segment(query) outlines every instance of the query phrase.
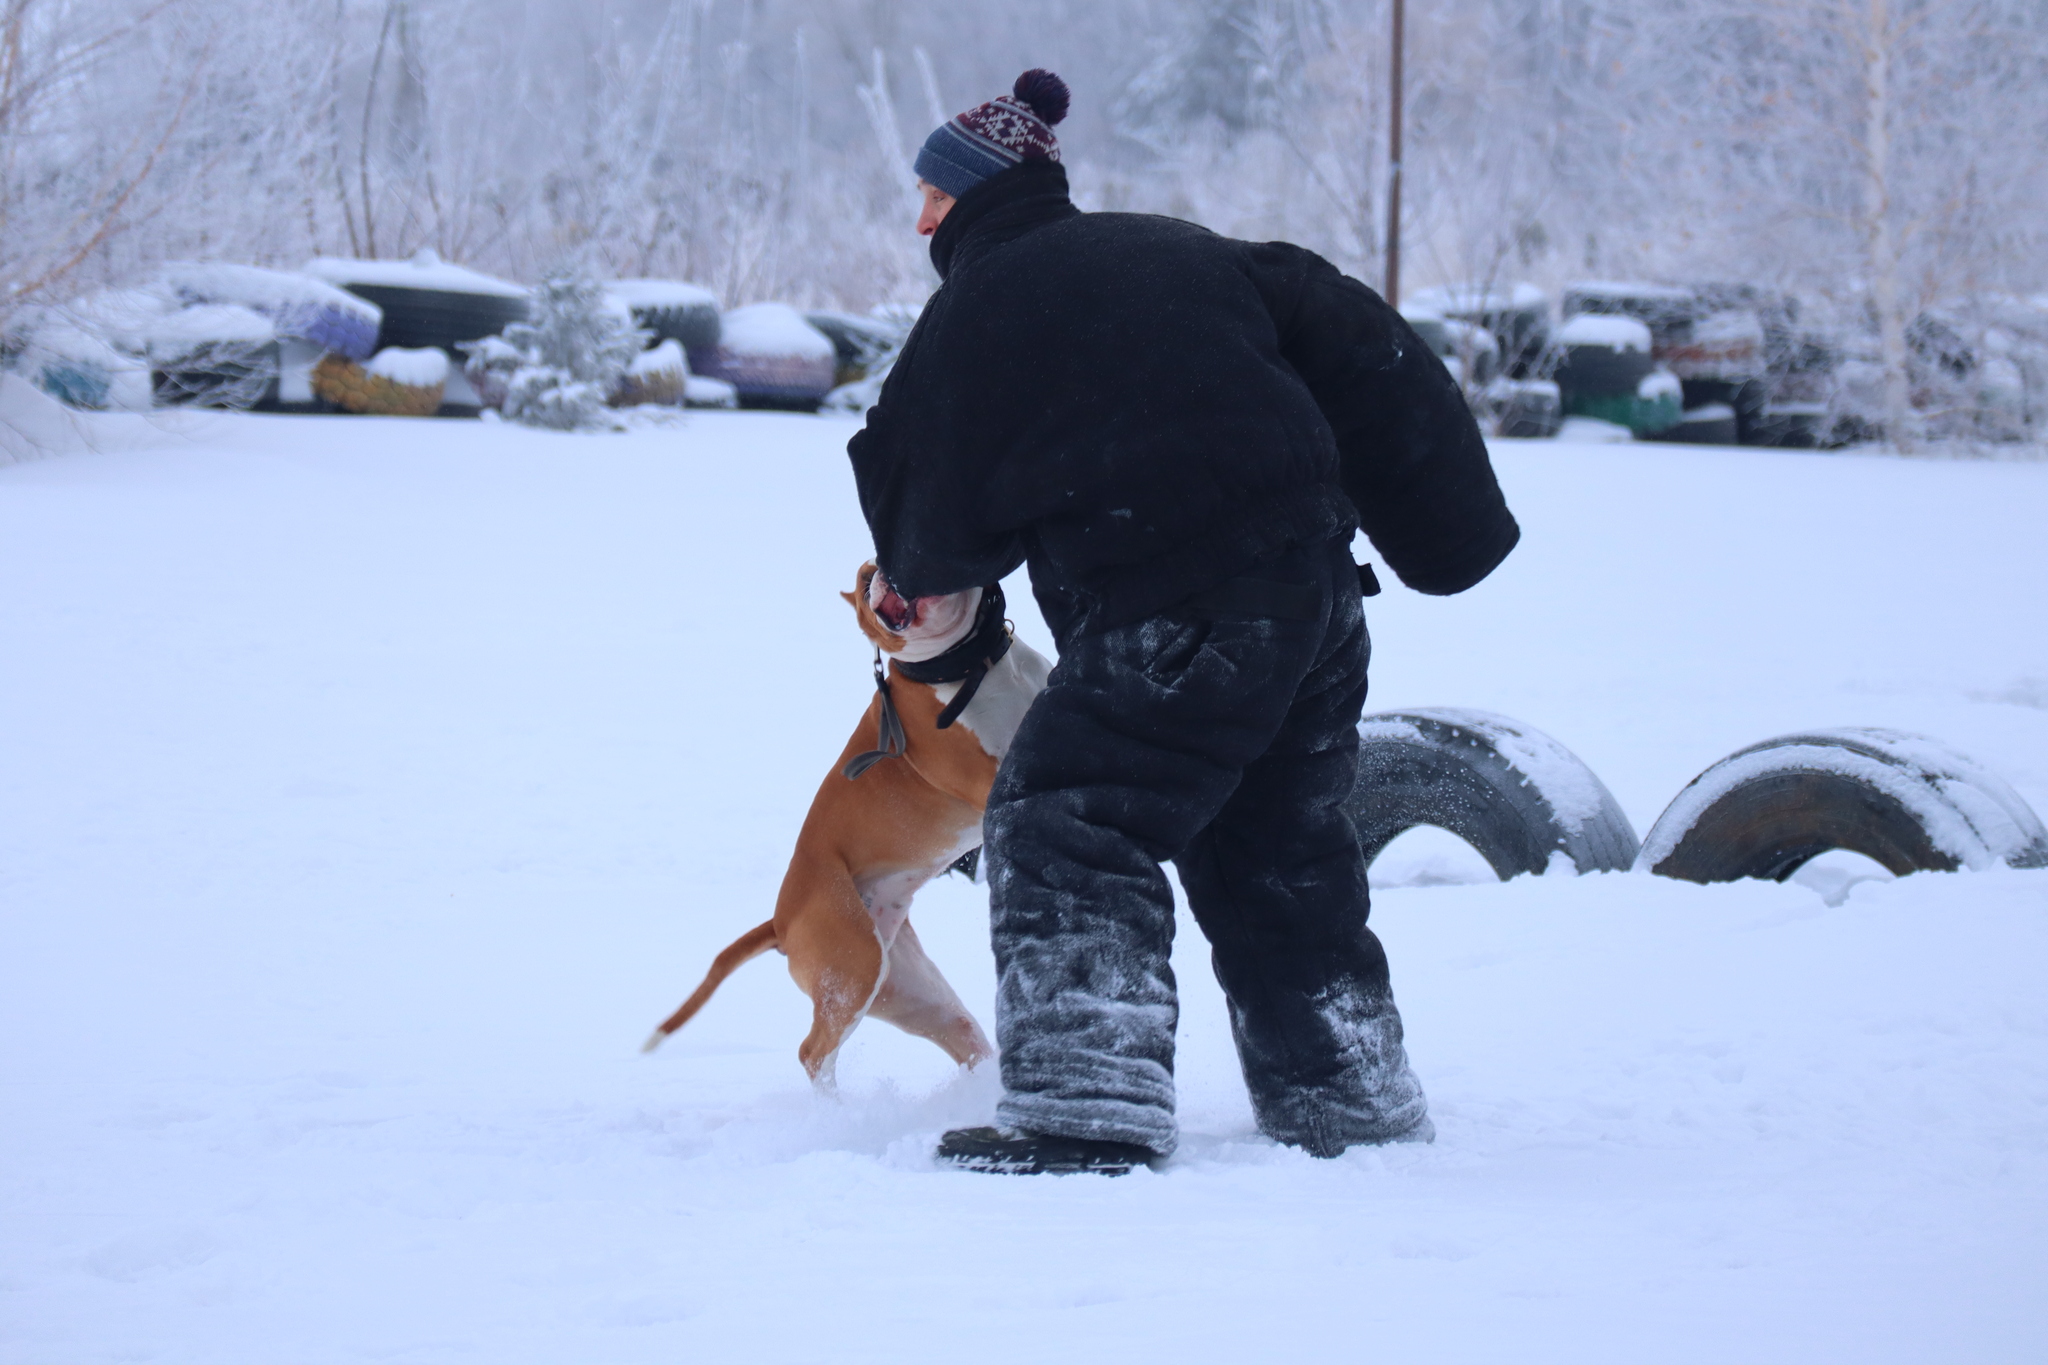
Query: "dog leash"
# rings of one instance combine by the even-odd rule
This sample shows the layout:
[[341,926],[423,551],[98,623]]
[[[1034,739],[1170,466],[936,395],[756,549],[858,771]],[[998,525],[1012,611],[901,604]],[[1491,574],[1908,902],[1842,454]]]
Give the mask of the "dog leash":
[[879,716],[880,748],[857,755],[844,765],[843,774],[849,780],[856,779],[876,763],[886,758],[903,755],[907,750],[907,736],[893,702],[879,647],[876,647],[874,662],[874,678],[880,702]]

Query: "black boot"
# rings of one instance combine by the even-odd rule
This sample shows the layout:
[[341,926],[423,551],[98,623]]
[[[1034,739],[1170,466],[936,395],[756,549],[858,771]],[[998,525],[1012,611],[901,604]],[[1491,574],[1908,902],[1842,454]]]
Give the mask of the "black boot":
[[935,1154],[939,1163],[961,1169],[1002,1174],[1089,1173],[1117,1176],[1158,1159],[1158,1154],[1143,1145],[1040,1134],[1019,1130],[979,1127],[945,1132]]

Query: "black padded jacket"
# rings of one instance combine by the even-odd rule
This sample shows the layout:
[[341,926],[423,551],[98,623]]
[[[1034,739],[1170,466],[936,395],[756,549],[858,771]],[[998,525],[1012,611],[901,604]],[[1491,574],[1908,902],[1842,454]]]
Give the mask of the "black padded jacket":
[[1482,580],[1511,550],[1520,534],[1499,490],[1482,437],[1454,381],[1409,325],[1373,291],[1296,245],[1235,241],[1175,218],[1076,210],[1058,164],[1028,163],[984,182],[956,202],[930,245],[941,280],[848,452],[880,565],[907,596],[945,593],[997,581],[1029,559],[1035,591],[1079,601],[1104,626],[1139,619],[1170,607],[1288,548],[1361,526],[1401,581],[1424,593],[1453,594]]

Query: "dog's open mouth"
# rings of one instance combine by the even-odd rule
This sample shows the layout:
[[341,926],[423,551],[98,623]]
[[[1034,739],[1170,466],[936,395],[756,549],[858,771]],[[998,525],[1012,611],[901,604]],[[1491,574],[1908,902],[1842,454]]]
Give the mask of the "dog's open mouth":
[[893,633],[903,634],[916,623],[918,599],[905,599],[896,592],[877,571],[870,586],[869,602],[878,619]]

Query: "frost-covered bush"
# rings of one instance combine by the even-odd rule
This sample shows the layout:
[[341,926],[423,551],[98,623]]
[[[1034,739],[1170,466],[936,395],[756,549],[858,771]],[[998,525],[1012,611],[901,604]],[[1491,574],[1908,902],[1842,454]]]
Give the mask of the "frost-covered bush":
[[894,343],[865,361],[865,376],[834,388],[826,397],[823,406],[828,409],[862,413],[879,401],[881,389],[899,357],[911,331],[922,311],[922,305],[886,304],[874,309],[869,316],[893,333]]
[[472,365],[503,381],[502,409],[507,419],[563,431],[605,424],[609,401],[647,339],[598,282],[581,274],[562,272],[551,275],[534,293],[529,321],[508,326],[500,338],[465,346]]

